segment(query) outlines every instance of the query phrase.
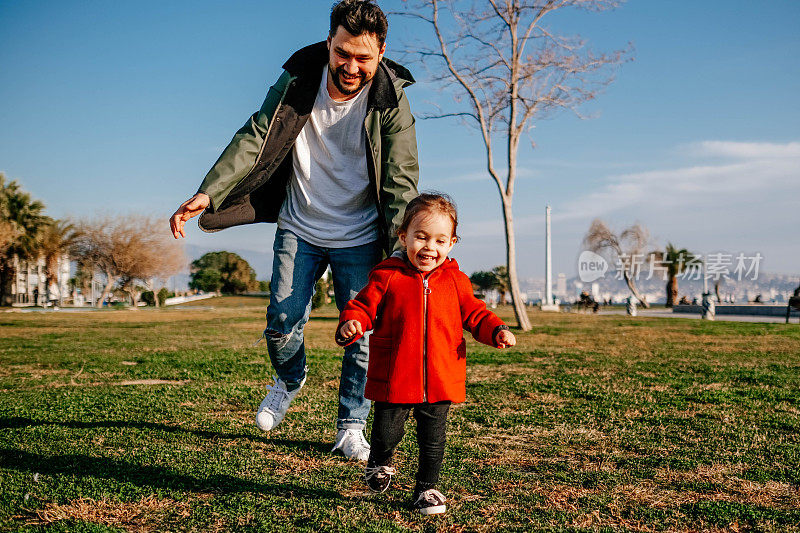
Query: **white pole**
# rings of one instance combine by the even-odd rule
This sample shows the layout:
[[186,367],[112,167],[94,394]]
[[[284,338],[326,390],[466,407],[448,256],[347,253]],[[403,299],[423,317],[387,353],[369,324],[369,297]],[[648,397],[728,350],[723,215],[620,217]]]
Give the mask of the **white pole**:
[[552,279],[551,256],[551,208],[548,204],[546,207],[546,268],[545,291],[545,299],[546,305],[550,305],[554,303],[552,292]]

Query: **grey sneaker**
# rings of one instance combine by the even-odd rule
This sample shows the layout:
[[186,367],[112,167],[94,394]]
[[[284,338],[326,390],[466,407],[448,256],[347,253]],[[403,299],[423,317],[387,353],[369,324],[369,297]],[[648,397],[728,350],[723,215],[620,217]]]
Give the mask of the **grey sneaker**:
[[288,409],[291,402],[303,386],[307,378],[304,377],[297,388],[292,391],[288,391],[285,383],[274,375],[275,385],[265,387],[270,391],[261,403],[256,414],[256,425],[264,431],[269,431],[277,426],[283,419]]
[[343,429],[338,431],[335,443],[331,451],[341,450],[345,457],[351,460],[368,461],[370,450],[370,445],[366,440],[362,429]]
[[365,467],[365,480],[371,491],[378,493],[386,491],[391,481],[392,476],[397,472],[392,466],[368,466]]
[[443,514],[446,510],[446,498],[438,491],[434,489],[428,489],[418,494],[416,499],[413,504],[413,509],[424,515]]

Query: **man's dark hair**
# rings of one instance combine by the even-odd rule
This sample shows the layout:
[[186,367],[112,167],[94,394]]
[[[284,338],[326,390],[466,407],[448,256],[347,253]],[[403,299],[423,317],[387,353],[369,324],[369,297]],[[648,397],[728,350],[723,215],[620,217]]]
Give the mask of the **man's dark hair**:
[[385,15],[378,5],[372,0],[342,0],[333,6],[330,19],[330,37],[334,36],[340,25],[349,33],[356,36],[366,33],[374,34],[377,38],[379,45],[384,44],[388,29],[388,23]]

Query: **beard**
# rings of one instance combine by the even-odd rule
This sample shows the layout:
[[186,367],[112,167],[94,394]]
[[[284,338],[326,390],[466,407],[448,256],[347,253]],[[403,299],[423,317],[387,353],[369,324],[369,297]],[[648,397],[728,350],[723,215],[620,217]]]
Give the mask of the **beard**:
[[359,71],[358,77],[359,75],[358,83],[354,86],[345,86],[342,80],[342,76],[346,74],[343,65],[334,70],[329,63],[328,67],[332,80],[337,89],[343,94],[349,96],[357,93],[371,80],[367,78],[365,73]]

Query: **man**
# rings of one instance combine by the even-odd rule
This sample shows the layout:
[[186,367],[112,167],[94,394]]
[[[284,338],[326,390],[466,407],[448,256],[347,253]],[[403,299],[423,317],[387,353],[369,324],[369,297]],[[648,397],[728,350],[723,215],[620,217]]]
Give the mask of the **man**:
[[[306,357],[302,333],[309,316],[314,285],[329,265],[332,271],[336,304],[340,310],[367,283],[369,270],[397,245],[396,232],[408,202],[417,196],[418,166],[414,120],[402,88],[415,82],[406,69],[383,57],[388,26],[384,13],[370,0],[343,0],[332,8],[328,40],[297,51],[283,66],[284,72],[269,91],[263,105],[237,133],[204,180],[196,194],[180,206],[170,220],[174,237],[184,236],[184,222],[203,212],[198,223],[204,231],[215,231],[237,225],[258,222],[277,222],[270,301],[264,335],[277,379],[256,413],[256,424],[266,432],[279,424],[306,379]],[[340,384],[336,442],[333,451],[339,449],[347,458],[367,461],[370,448],[362,432],[371,406],[364,396],[368,355],[367,339],[345,349]]]

